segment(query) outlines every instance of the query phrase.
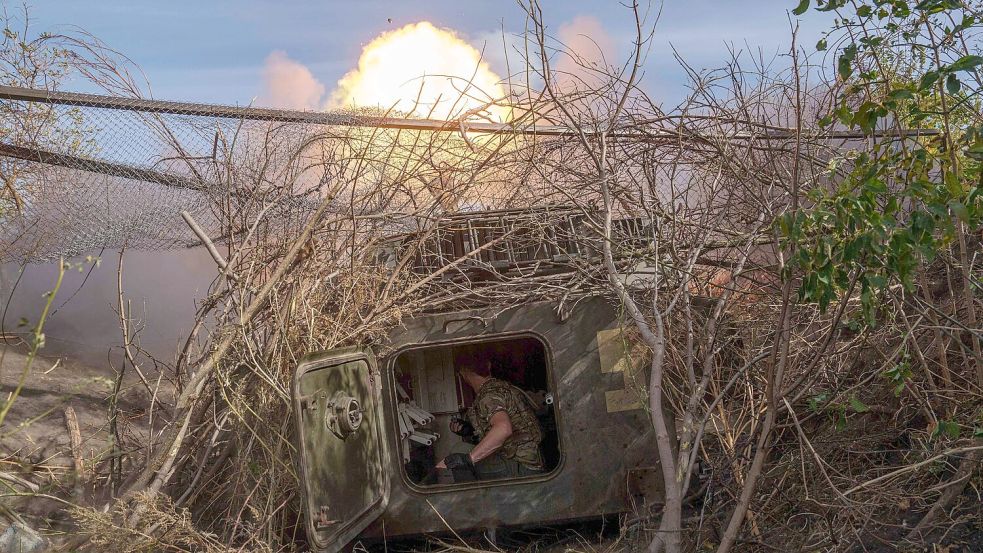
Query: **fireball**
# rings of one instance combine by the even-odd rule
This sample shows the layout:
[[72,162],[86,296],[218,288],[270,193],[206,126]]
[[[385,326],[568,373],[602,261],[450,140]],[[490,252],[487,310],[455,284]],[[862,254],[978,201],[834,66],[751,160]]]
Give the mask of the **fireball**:
[[329,98],[329,108],[362,107],[389,109],[404,115],[446,120],[481,112],[481,116],[502,123],[508,118],[508,110],[498,106],[485,107],[491,102],[503,98],[505,93],[501,78],[492,71],[476,49],[465,42],[452,31],[438,28],[425,21],[382,34],[363,48],[357,67],[343,76]]

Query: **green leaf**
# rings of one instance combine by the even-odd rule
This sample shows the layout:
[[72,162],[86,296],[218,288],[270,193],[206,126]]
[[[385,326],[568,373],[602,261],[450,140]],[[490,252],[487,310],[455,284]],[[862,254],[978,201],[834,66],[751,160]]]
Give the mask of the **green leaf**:
[[960,432],[960,428],[958,423],[954,421],[944,421],[940,420],[932,434],[932,438],[936,438],[944,434],[953,439],[958,439]]
[[896,89],[892,91],[887,95],[888,99],[893,100],[914,99],[914,94],[910,90],[903,88],[899,89]]
[[853,117],[853,113],[851,110],[849,104],[844,103],[834,111],[834,113],[840,122],[847,125],[852,124]]
[[913,124],[918,124],[925,120],[930,114],[920,109],[917,104],[911,105],[909,110],[911,119]]
[[777,220],[778,225],[782,235],[786,237],[790,236],[792,228],[791,219],[791,214],[785,214],[780,217]]
[[895,384],[894,393],[898,397],[905,388],[906,380],[911,377],[911,372],[907,361],[903,361],[891,369],[883,373]]
[[950,94],[954,94],[958,93],[961,88],[961,83],[956,75],[952,73],[947,76],[945,85],[947,90]]
[[983,63],[983,56],[973,55],[967,55],[959,59],[946,68],[949,72],[968,71],[972,70]]
[[953,34],[955,34],[965,30],[975,25],[976,21],[976,17],[971,14],[964,14],[963,18],[960,24],[957,25],[955,29],[953,29]]
[[928,71],[920,78],[918,90],[924,92],[931,88],[937,81],[939,77],[939,71]]
[[791,12],[796,15],[803,15],[809,8],[810,4],[810,0],[801,0],[797,7]]
[[832,11],[844,6],[847,0],[828,0],[825,6],[821,5],[817,6],[817,11],[825,12],[826,11]]
[[864,413],[870,411],[869,407],[858,399],[853,396],[849,399],[850,407],[857,413]]
[[816,47],[817,51],[825,51],[827,48],[827,41],[825,38],[821,39],[817,42]]
[[878,178],[872,178],[864,183],[866,190],[873,192],[875,194],[886,194],[888,190],[886,183],[882,180]]
[[851,121],[851,124],[859,126],[863,131],[868,132],[873,131],[879,118],[884,116],[888,113],[880,106],[873,102],[865,102],[858,108]]
[[815,412],[819,412],[820,408],[829,400],[829,393],[823,392],[813,397],[808,400],[808,407],[810,411]]
[[845,56],[840,56],[838,63],[838,73],[843,81],[848,79],[852,73],[851,60]]
[[857,53],[857,47],[855,44],[851,44],[844,49],[838,60],[838,73],[842,80],[846,81],[851,75],[853,71],[852,65]]
[[944,179],[944,183],[947,191],[953,197],[957,197],[961,195],[963,191],[963,187],[958,174],[954,172],[946,172]]
[[983,161],[983,143],[977,143],[967,149],[965,153],[969,157],[978,161]]
[[949,9],[957,9],[961,7],[959,0],[924,0],[915,6],[916,10],[928,12],[930,14],[939,13]]
[[951,200],[948,202],[948,206],[952,213],[961,221],[967,223],[969,222],[969,212],[966,206],[962,203],[956,200]]
[[859,17],[869,17],[872,12],[872,7],[864,5],[859,7],[856,12]]

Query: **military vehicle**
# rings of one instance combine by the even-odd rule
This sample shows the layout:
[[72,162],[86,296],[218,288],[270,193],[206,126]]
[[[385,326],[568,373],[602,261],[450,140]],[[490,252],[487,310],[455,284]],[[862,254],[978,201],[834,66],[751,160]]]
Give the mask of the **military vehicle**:
[[[645,405],[644,361],[632,352],[616,310],[604,298],[587,296],[564,301],[537,301],[505,309],[489,306],[418,316],[373,348],[348,348],[309,355],[298,365],[292,387],[309,544],[318,551],[337,551],[354,541],[372,542],[415,535],[558,523],[627,512],[641,504],[661,501],[661,483],[649,417]],[[468,451],[471,446],[449,430],[450,422],[474,397],[458,380],[454,367],[475,358],[491,360],[493,374],[522,388],[534,400],[544,432],[542,448],[546,465],[545,474],[521,478],[451,484],[430,484],[423,475],[448,453]],[[514,228],[517,218],[537,216],[526,211],[519,215],[502,212],[469,213],[450,217],[433,240],[430,255],[421,255],[417,267],[426,271],[501,234],[494,229]],[[509,242],[484,252],[474,265],[505,272],[529,263],[549,261],[549,270],[560,270],[563,260],[585,252],[574,215],[539,228],[546,233],[567,227],[567,240]],[[628,220],[618,228],[630,228],[640,222]]]

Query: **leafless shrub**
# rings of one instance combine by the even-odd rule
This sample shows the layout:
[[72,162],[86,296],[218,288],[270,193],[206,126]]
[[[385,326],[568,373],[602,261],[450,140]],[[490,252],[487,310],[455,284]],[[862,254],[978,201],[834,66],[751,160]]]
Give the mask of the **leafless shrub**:
[[[215,140],[211,156],[193,156],[162,116],[146,120],[168,142],[167,167],[209,186],[206,195],[218,275],[198,312],[196,323],[167,378],[177,393],[159,412],[167,427],[137,449],[119,447],[123,462],[96,477],[115,481],[109,511],[74,510],[81,534],[97,547],[173,548],[291,550],[303,542],[289,393],[292,371],[304,353],[345,345],[370,345],[414,315],[482,303],[506,306],[547,298],[562,304],[582,295],[605,295],[622,308],[647,371],[642,389],[656,433],[667,496],[649,550],[679,551],[708,544],[756,549],[776,541],[800,548],[847,549],[854,544],[901,539],[904,521],[921,512],[920,533],[953,504],[949,485],[973,479],[978,443],[936,439],[950,401],[980,405],[980,391],[969,376],[977,328],[965,328],[967,306],[948,285],[961,261],[947,251],[923,272],[916,297],[894,289],[876,329],[860,328],[854,289],[825,311],[794,297],[802,275],[786,269],[795,247],[781,241],[775,221],[807,204],[809,190],[836,186],[856,153],[870,145],[846,130],[817,130],[813,120],[829,106],[839,84],[817,79],[794,41],[788,56],[770,64],[736,56],[718,72],[690,72],[691,93],[669,112],[640,91],[638,80],[658,13],[636,2],[629,11],[636,23],[635,51],[623,67],[584,67],[591,78],[561,80],[550,63],[554,52],[538,2],[530,2],[527,65],[545,89],[516,94],[517,132],[552,123],[571,131],[548,136],[510,132],[493,136],[332,126],[244,122],[198,129]],[[515,215],[491,242],[442,249],[450,230],[480,216],[469,212],[510,208]],[[541,248],[568,253],[575,233],[583,250],[552,267],[528,252]],[[527,245],[526,253],[509,252],[508,270],[501,269],[496,248],[506,240]]]

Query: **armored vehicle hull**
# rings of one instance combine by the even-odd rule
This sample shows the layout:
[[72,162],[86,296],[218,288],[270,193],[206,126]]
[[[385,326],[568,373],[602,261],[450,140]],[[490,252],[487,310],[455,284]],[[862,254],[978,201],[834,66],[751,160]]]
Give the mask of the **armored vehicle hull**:
[[[505,309],[484,309],[416,318],[381,346],[385,354],[377,362],[368,350],[328,352],[306,358],[297,369],[294,393],[308,530],[312,546],[322,551],[337,551],[352,540],[379,540],[420,534],[554,523],[629,511],[641,502],[660,502],[661,494],[655,445],[646,405],[645,361],[624,337],[615,310],[601,298],[584,298],[558,315],[557,303],[541,302]],[[414,466],[431,464],[450,451],[468,450],[458,437],[446,431],[447,422],[470,398],[454,376],[453,366],[465,355],[482,356],[506,372],[502,376],[539,398],[545,437],[546,472],[536,476],[441,485],[429,482],[413,472]],[[417,420],[406,420],[408,405]]]

